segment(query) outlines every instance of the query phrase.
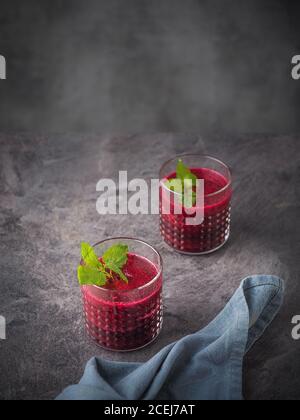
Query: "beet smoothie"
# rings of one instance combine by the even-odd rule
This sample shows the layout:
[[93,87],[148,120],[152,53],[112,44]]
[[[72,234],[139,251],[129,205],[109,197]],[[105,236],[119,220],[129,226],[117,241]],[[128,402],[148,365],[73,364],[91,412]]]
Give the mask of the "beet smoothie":
[[[203,162],[206,166],[200,167],[190,166],[191,172],[199,179],[204,179],[204,220],[202,224],[197,226],[186,224],[186,217],[191,217],[191,215],[187,214],[183,206],[174,193],[164,188],[164,180],[176,178],[176,172],[167,173],[161,180],[160,195],[160,227],[162,236],[167,244],[176,250],[184,253],[197,254],[204,254],[212,252],[218,249],[225,244],[229,237],[230,233],[230,210],[232,194],[231,181],[231,176],[229,171],[222,170],[218,166],[219,161],[213,159],[214,165],[208,165],[210,158],[204,157]],[[195,157],[189,156],[182,158],[195,164]],[[167,165],[169,167],[171,162],[174,164],[171,160]],[[181,214],[177,214],[179,209]]]
[[127,262],[123,270],[128,279],[128,284],[122,281],[115,281],[111,282],[104,287],[90,286],[82,286],[82,291],[87,330],[91,338],[99,345],[107,349],[119,351],[127,351],[137,349],[146,345],[153,341],[159,335],[162,325],[162,271],[158,264],[143,256],[133,253],[129,253]]

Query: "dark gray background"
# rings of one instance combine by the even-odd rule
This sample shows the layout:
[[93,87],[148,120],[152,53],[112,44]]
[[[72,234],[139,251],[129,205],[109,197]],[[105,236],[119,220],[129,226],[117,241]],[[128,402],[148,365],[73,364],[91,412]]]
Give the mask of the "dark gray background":
[[0,129],[4,130],[129,132],[146,131],[194,131],[203,133],[208,131],[261,132],[299,132],[300,83],[291,79],[291,57],[300,52],[299,22],[300,12],[299,1],[293,0],[65,0],[22,1],[11,0],[0,3],[0,53],[6,56],[8,64],[8,81],[0,83]]

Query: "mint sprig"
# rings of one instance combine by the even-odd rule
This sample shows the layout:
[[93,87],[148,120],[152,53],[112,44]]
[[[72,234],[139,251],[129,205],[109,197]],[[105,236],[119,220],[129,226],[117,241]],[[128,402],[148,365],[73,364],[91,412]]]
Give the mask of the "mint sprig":
[[101,287],[106,285],[110,281],[114,281],[116,275],[128,284],[128,280],[122,270],[128,259],[128,245],[117,244],[109,248],[103,255],[101,259],[96,255],[94,248],[87,243],[83,242],[81,246],[81,251],[82,263],[78,268],[78,278],[80,286],[87,285],[93,285]]
[[86,285],[95,285],[100,287],[106,285],[107,281],[106,273],[105,273],[98,269],[93,267],[84,265],[80,265],[78,268],[78,279],[81,286]]
[[124,274],[122,270],[123,266],[127,263],[128,257],[128,246],[122,244],[118,244],[108,249],[103,256],[102,259],[107,269],[108,269],[117,274],[122,280],[128,284],[128,280],[126,276]]
[[192,183],[192,187],[196,187],[197,178],[191,171],[183,162],[180,158],[178,161],[176,172],[177,179],[180,179],[183,183],[188,180],[190,180]]
[[[183,162],[180,158],[177,163],[176,174],[176,179],[172,178],[167,180],[166,184],[169,189],[177,193],[182,195],[182,204],[184,204],[188,207],[193,207],[196,203],[196,198],[197,177],[191,171]],[[185,187],[188,187],[188,197],[184,196],[185,191]]]

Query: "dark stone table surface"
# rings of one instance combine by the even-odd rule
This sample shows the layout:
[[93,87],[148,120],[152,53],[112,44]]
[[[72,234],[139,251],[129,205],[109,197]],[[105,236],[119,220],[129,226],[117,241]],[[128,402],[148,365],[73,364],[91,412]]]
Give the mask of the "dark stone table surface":
[[[222,309],[244,277],[253,274],[272,274],[282,276],[286,282],[285,303],[278,317],[246,358],[244,373],[244,394],[246,399],[300,399],[300,342],[291,339],[292,317],[300,313],[299,241],[299,193],[300,173],[299,136],[252,135],[236,136],[215,134],[210,136],[160,134],[109,137],[99,135],[1,135],[0,139],[0,314],[7,319],[7,339],[0,342],[0,399],[52,399],[66,386],[79,380],[86,362],[95,355],[114,360],[145,361],[167,344],[203,327]],[[182,152],[203,152],[219,157],[232,167],[234,179],[234,191],[231,240],[223,249],[213,255],[202,257],[191,257],[175,254],[161,241],[157,216],[99,216],[96,210],[96,183],[101,178],[117,178],[119,170],[129,170],[129,178],[156,178],[161,164],[167,159]],[[80,292],[76,278],[80,241],[85,240],[93,243],[108,236],[135,236],[149,241],[161,251],[165,265],[165,319],[163,331],[155,343],[143,350],[127,354],[110,353],[99,349],[86,338],[83,324]]]

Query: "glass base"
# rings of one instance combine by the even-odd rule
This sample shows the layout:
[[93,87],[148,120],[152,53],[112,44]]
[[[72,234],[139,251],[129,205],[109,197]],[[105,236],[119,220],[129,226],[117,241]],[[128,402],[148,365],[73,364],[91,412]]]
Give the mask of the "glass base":
[[230,236],[230,232],[222,244],[215,248],[208,251],[198,252],[188,252],[177,249],[173,247],[164,240],[165,243],[168,247],[169,248],[179,254],[190,256],[203,256],[211,254],[218,251],[226,245],[229,240]]
[[160,329],[157,334],[152,340],[145,344],[136,348],[122,350],[120,349],[109,348],[102,345],[89,333],[88,328],[86,328],[86,333],[90,341],[98,347],[106,351],[117,353],[128,353],[140,350],[145,348],[149,346],[155,342],[159,337],[161,333],[163,326],[163,321],[161,321],[161,325]]

